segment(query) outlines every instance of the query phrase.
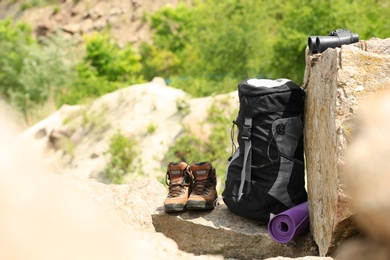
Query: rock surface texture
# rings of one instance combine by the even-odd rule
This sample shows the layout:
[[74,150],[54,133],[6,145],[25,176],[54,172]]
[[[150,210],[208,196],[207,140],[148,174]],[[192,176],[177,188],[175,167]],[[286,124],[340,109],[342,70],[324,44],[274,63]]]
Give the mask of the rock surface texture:
[[[170,147],[174,144],[176,138],[188,127],[195,136],[208,140],[210,129],[210,123],[207,119],[211,105],[223,102],[227,108],[226,113],[233,113],[237,107],[238,97],[236,92],[209,97],[199,98],[191,98],[184,91],[167,86],[162,78],[156,78],[151,82],[127,87],[105,95],[93,101],[90,105],[64,106],[48,117],[26,130],[23,134],[27,139],[33,137],[45,153],[47,158],[55,162],[64,174],[73,175],[81,179],[87,180],[91,178],[103,182],[107,182],[104,171],[111,160],[106,153],[108,149],[111,137],[118,132],[129,138],[137,141],[137,155],[134,161],[138,170],[144,175],[137,177],[155,177],[164,180],[168,160],[165,156]],[[125,184],[134,178],[134,174],[129,175],[124,179]],[[226,148],[230,148],[227,139]],[[217,183],[224,183],[220,179]],[[147,130],[154,127],[153,131]]]
[[345,161],[345,165],[343,178],[347,189],[351,196],[351,203],[356,212],[354,218],[363,232],[366,236],[364,238],[356,239],[343,244],[337,251],[336,259],[352,259],[356,260],[371,259],[390,259],[390,209],[390,191],[388,186],[390,179],[390,138],[389,134],[390,130],[390,88],[385,91],[381,91],[364,103],[358,113],[355,126],[357,130],[347,150]]
[[226,258],[241,259],[263,259],[277,255],[289,257],[297,257],[311,255],[318,255],[317,247],[313,241],[310,232],[306,232],[294,240],[286,244],[281,244],[272,240],[268,233],[267,227],[256,222],[241,217],[234,214],[229,211],[225,204],[221,203],[215,210],[205,212],[199,211],[188,211],[183,213],[171,214],[167,214],[163,212],[163,208],[159,207],[156,212],[152,215],[153,224],[157,232],[161,232],[170,238],[177,242],[179,248],[184,251],[202,255],[205,254],[215,254],[222,255]]
[[165,6],[175,6],[181,1],[175,0],[130,0],[114,0],[110,1],[90,0],[78,1],[62,0],[54,4],[41,7],[30,8],[21,12],[21,1],[0,1],[0,20],[9,17],[14,17],[30,24],[37,36],[46,36],[58,31],[62,32],[67,36],[75,39],[82,40],[82,36],[108,29],[121,46],[126,44],[131,43],[137,46],[140,42],[151,42],[151,30],[149,24],[143,17],[146,13],[152,13]]
[[117,259],[221,259],[221,256],[199,256],[181,251],[175,242],[160,233],[156,233],[152,225],[151,215],[165,197],[166,189],[155,179],[134,180],[131,184],[119,185],[108,185],[92,181],[80,180],[71,175],[65,176],[58,173],[55,168],[43,160],[42,155],[34,143],[17,137],[16,133],[10,131],[11,127],[5,117],[4,110],[0,107],[0,177],[0,248],[0,259],[30,260],[69,259],[92,259],[96,260]]
[[307,94],[305,121],[305,147],[309,201],[309,206],[311,225],[311,231],[318,246],[320,255],[324,256],[331,253],[337,246],[340,241],[356,232],[351,217],[354,213],[350,205],[350,196],[346,193],[344,184],[342,180],[344,160],[344,154],[354,131],[352,122],[356,115],[356,111],[365,99],[381,89],[389,86],[390,80],[390,39],[372,39],[349,45],[345,45],[340,48],[328,49],[321,54],[306,54],[306,68],[303,86]]

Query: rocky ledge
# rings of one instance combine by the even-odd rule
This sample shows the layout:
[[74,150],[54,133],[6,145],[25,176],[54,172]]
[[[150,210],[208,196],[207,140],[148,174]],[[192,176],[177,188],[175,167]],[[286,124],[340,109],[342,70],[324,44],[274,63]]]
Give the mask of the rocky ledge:
[[181,213],[169,214],[165,213],[163,207],[158,207],[156,211],[152,215],[152,222],[157,232],[161,232],[176,242],[181,250],[199,255],[222,255],[226,258],[243,259],[264,259],[277,256],[292,257],[313,256],[318,255],[318,250],[309,231],[306,232],[294,240],[286,244],[281,244],[274,241],[268,233],[267,226],[261,225],[255,221],[240,217],[230,212],[226,205],[221,202],[219,206],[214,210],[205,212],[201,211],[189,211]]

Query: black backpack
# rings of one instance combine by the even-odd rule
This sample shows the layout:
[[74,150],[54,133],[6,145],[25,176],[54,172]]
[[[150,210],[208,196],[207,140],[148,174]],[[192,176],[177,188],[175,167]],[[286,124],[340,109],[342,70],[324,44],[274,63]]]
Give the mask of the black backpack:
[[304,91],[293,82],[287,79],[270,80],[266,79],[249,79],[238,83],[238,90],[240,106],[237,118],[233,123],[238,125],[238,142],[239,146],[229,162],[226,174],[225,188],[222,195],[224,201],[228,208],[235,214],[264,223],[268,222],[271,214],[277,214],[307,200],[307,194],[305,189],[303,143],[303,117],[305,97]]

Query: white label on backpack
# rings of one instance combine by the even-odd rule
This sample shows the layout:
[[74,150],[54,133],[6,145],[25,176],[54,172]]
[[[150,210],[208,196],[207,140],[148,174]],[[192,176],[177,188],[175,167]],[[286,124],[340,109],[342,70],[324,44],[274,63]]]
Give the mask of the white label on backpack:
[[280,86],[286,83],[287,82],[292,81],[288,79],[278,79],[274,80],[266,79],[260,79],[255,78],[247,80],[247,83],[253,86],[258,87],[264,87],[271,88]]
[[207,171],[205,170],[198,170],[200,171],[196,171],[197,176],[198,175],[201,175],[206,174]]
[[179,175],[180,174],[180,170],[172,170],[170,171],[172,175]]

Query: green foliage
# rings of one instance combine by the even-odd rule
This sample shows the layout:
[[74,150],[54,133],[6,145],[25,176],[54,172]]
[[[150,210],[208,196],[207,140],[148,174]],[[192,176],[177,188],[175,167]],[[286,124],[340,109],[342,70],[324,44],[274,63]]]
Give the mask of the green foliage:
[[72,157],[74,156],[75,150],[75,145],[73,141],[68,137],[64,137],[60,139],[60,146],[63,151],[68,154]]
[[49,38],[40,39],[40,43],[33,39],[31,30],[25,23],[19,22],[14,22],[9,19],[0,21],[0,46],[2,46],[2,51],[0,55],[0,94],[10,101],[22,111],[27,119],[27,115],[48,101],[49,97],[53,100],[60,91],[72,78],[74,61],[72,55],[74,43],[69,40],[65,40],[60,34]]
[[150,122],[147,126],[147,132],[148,134],[152,134],[155,133],[156,129],[157,131],[158,126],[151,122],[151,124]]
[[390,21],[387,16],[390,12],[390,5],[385,1],[374,1],[364,0],[352,1],[304,0],[292,0],[292,1],[276,3],[279,10],[283,10],[283,14],[278,24],[278,33],[276,37],[277,40],[273,47],[273,56],[271,66],[269,67],[272,77],[276,78],[280,77],[289,78],[300,84],[302,83],[305,64],[305,50],[307,43],[307,37],[310,35],[326,35],[335,29],[342,29],[347,28],[352,31],[359,34],[360,39],[367,39],[371,37],[388,37],[390,34]]
[[[248,77],[289,78],[301,85],[305,64],[305,52],[308,35],[326,35],[331,31],[338,28],[347,28],[359,34],[361,40],[373,37],[385,38],[390,35],[390,6],[386,0],[373,1],[369,0],[342,1],[314,0],[269,1],[265,0],[195,0],[190,6],[182,2],[175,7],[166,6],[154,13],[145,15],[153,30],[152,43],[142,43],[137,51],[130,44],[120,47],[108,33],[95,33],[85,38],[85,49],[80,52],[76,51],[74,44],[59,36],[36,40],[33,36],[31,28],[25,24],[7,19],[0,21],[0,94],[17,106],[26,116],[39,107],[45,107],[44,103],[55,102],[57,108],[65,103],[72,104],[82,103],[122,87],[152,79],[156,76],[163,76],[170,85],[184,90],[195,97],[207,96],[236,90],[238,82]],[[61,10],[57,0],[32,0],[24,2],[26,8],[51,4],[55,12]],[[181,112],[186,113],[185,107],[179,107]]]
[[[236,82],[248,77],[289,78],[300,84],[303,78],[305,62],[305,49],[307,45],[307,36],[312,35],[326,35],[335,29],[342,28],[347,28],[354,32],[358,33],[361,39],[367,39],[371,37],[380,37],[384,38],[390,36],[389,4],[383,0],[374,1],[364,0],[351,1],[301,0],[284,1],[248,0],[241,1],[235,0],[222,1],[212,0],[195,1],[192,6],[181,5],[176,8],[166,7],[158,11],[149,18],[155,31],[153,37],[154,41],[155,55],[147,56],[154,53],[150,51],[142,55],[145,64],[154,64],[149,71],[148,79],[152,78],[153,74],[167,77],[165,72],[169,70],[169,78],[172,86],[185,89],[195,96],[203,96],[231,90],[234,88],[224,87],[220,88],[221,82],[226,78]],[[171,57],[176,57],[175,63],[171,62],[166,66],[159,66],[164,59],[164,55],[158,56],[164,51],[168,51]],[[165,68],[160,72],[156,67]]]
[[42,39],[43,44],[40,45],[36,44],[30,46],[26,55],[23,59],[23,66],[18,77],[18,80],[21,85],[19,89],[15,91],[10,91],[10,96],[14,103],[25,112],[29,109],[28,104],[42,104],[48,100],[49,96],[55,98],[62,88],[68,84],[69,80],[74,77],[73,66],[75,65],[72,60],[68,59],[70,47],[60,36]]
[[105,152],[111,157],[111,161],[106,169],[106,178],[116,184],[119,184],[123,182],[123,177],[129,172],[130,172],[133,166],[133,162],[136,155],[137,149],[136,151],[137,142],[133,139],[131,139],[125,136],[119,131],[111,137],[108,150]]
[[104,77],[108,80],[114,82],[123,82],[128,84],[132,84],[140,82],[142,78],[140,76],[141,67],[140,62],[140,56],[132,49],[131,45],[126,45],[122,50],[114,40],[114,39],[105,34],[101,34],[95,33],[85,38],[86,44],[86,52],[85,63],[89,64],[92,68],[96,70],[98,75]]
[[111,124],[110,123],[106,121],[105,115],[106,109],[105,110],[105,105],[104,105],[97,111],[90,109],[85,109],[82,113],[82,117],[81,126],[87,130],[89,132],[94,131],[94,132],[99,134],[104,132],[105,131],[110,128]]
[[10,19],[6,19],[1,21],[0,22],[0,45],[2,49],[0,53],[0,94],[9,99],[10,91],[16,91],[22,87],[22,85],[19,81],[19,76],[22,70],[24,57],[28,55],[29,52],[28,47],[36,43],[33,38],[31,29],[26,23],[15,23]]
[[154,45],[158,48],[170,51],[173,53],[178,53],[184,49],[187,45],[188,39],[193,32],[192,27],[194,20],[193,14],[194,14],[193,10],[187,5],[183,3],[179,3],[175,8],[168,6],[163,7],[154,14],[150,15],[146,18],[151,21],[151,27],[155,32],[153,36]]
[[[169,68],[174,68],[169,76],[172,86],[183,89],[195,96],[206,96],[212,93],[222,93],[235,89],[237,81],[247,77],[254,77],[259,75],[269,63],[269,51],[271,42],[266,36],[269,29],[267,25],[270,20],[265,12],[260,10],[258,1],[238,1],[234,0],[226,1],[219,1],[210,0],[197,3],[191,7],[183,4],[174,9],[169,7],[160,10],[151,17],[152,26],[155,30],[153,37],[155,45],[158,49],[164,49],[174,53],[179,61]],[[233,85],[225,83],[235,81]],[[161,76],[166,77],[163,72]]]
[[190,105],[187,99],[185,98],[178,98],[176,101],[176,107],[179,114],[183,115],[187,115],[190,111]]
[[237,116],[238,110],[236,109],[232,110],[229,103],[225,100],[220,100],[219,102],[215,103],[210,107],[209,114],[208,122],[213,122],[213,126],[209,140],[208,152],[214,166],[217,170],[218,176],[223,180],[227,167],[227,160],[230,152],[229,148],[231,147],[230,132],[232,125],[232,120]]
[[120,82],[110,81],[105,77],[99,75],[96,69],[92,67],[85,63],[80,63],[76,65],[76,77],[73,79],[72,84],[68,84],[66,88],[61,89],[61,95],[59,95],[56,101],[58,106],[62,104],[68,104],[72,105],[81,103],[100,96],[118,89],[119,88],[125,86],[125,84]]
[[180,61],[176,54],[169,50],[162,49],[154,45],[151,45],[144,43],[140,47],[140,54],[142,58],[141,60],[142,68],[141,72],[146,80],[151,81],[154,77],[158,76],[168,78],[172,75],[177,74],[180,66]]
[[61,10],[59,5],[57,4],[56,4],[53,9],[53,13],[55,14],[59,12],[61,11],[59,10]]
[[58,1],[56,0],[26,0],[28,1],[24,1],[21,5],[20,8],[22,11],[36,7],[39,7],[54,4],[58,4]]
[[170,148],[165,157],[170,159],[168,161],[184,161],[188,163],[206,161],[211,161],[216,170],[220,180],[222,179],[226,171],[227,161],[229,155],[230,141],[230,131],[232,119],[236,117],[237,111],[230,108],[230,104],[227,99],[216,100],[209,109],[209,115],[206,121],[211,125],[211,132],[208,140],[202,140],[197,137],[187,129],[184,130],[180,137],[176,139],[174,144]]
[[140,57],[133,49],[131,45],[127,45],[123,48],[120,48],[113,38],[106,34],[95,33],[85,38],[85,55],[83,61],[77,64],[76,69],[76,76],[73,80],[72,84],[68,84],[67,88],[63,88],[61,94],[57,100],[57,104],[60,105],[65,103],[70,104],[77,104],[86,100],[100,96],[118,89],[122,87],[142,82]]
[[153,40],[153,45],[144,43],[140,47],[140,54],[142,58],[142,73],[147,80],[150,80],[157,76],[168,78],[173,75],[177,75],[182,65],[182,59],[179,55],[188,44],[188,39],[192,32],[191,28],[193,12],[186,4],[181,3],[174,8],[167,6],[160,9],[154,14],[150,14],[145,17],[151,22],[151,29],[155,32],[152,36]]
[[[184,67],[184,71],[193,75],[218,81],[225,77],[236,78],[243,78],[257,76],[262,70],[267,63],[269,43],[266,38],[269,19],[266,12],[259,7],[259,1],[248,0],[244,1],[231,0],[227,1],[218,1],[210,0],[198,6],[194,15],[197,22],[193,27],[196,33],[192,34],[189,40],[189,47],[184,50],[183,57],[185,56],[187,61]],[[258,62],[262,59],[263,63]]]
[[206,161],[209,160],[206,154],[202,152],[206,150],[207,143],[204,142],[197,137],[192,134],[188,129],[185,129],[181,135],[181,136],[176,139],[174,144],[170,147],[168,152],[165,157],[169,159],[169,161],[178,161],[176,162],[184,161],[189,163],[194,162]]
[[232,78],[228,77],[221,77],[220,81],[209,78],[197,77],[190,76],[186,77],[175,76],[170,78],[170,85],[183,90],[195,97],[209,96],[215,94],[226,93],[237,89],[237,79]]

